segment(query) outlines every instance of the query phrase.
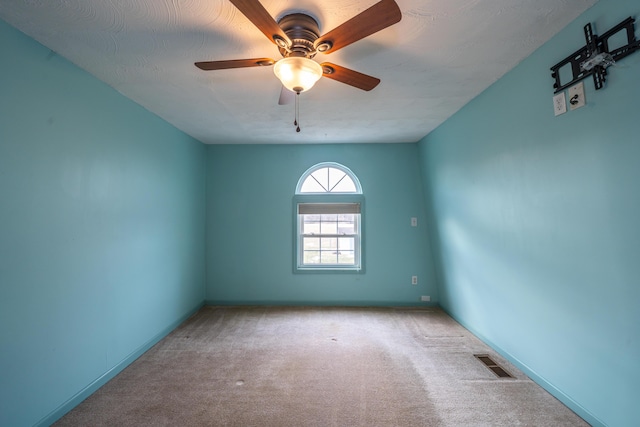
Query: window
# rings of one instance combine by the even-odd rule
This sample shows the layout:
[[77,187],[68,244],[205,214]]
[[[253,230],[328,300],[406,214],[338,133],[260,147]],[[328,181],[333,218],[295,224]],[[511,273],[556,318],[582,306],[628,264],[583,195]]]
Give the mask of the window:
[[359,257],[359,231],[360,205],[356,203],[330,204],[318,203],[303,203],[298,205],[298,212],[301,258],[302,258],[301,266],[346,266],[353,267],[357,265],[356,261]]
[[361,219],[363,199],[360,183],[353,173],[348,168],[335,163],[321,163],[307,170],[299,180],[294,199],[296,231],[295,252],[295,271],[362,271],[362,223]]
[[336,166],[323,166],[314,169],[310,172],[308,171],[303,175],[304,179],[297,189],[297,194],[314,193],[361,193],[356,186],[356,182],[349,174],[344,167],[340,168]]

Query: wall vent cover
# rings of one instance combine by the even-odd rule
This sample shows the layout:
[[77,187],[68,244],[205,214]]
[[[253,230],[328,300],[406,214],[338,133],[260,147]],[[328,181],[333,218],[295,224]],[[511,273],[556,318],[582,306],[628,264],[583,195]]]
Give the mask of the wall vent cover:
[[496,363],[489,355],[485,354],[474,354],[474,358],[475,357],[479,360],[490,370],[499,378],[516,378],[503,368]]

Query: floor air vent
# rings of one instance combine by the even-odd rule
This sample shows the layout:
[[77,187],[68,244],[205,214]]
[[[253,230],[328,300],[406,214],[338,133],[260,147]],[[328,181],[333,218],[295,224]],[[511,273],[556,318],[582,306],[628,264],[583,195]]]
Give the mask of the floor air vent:
[[479,360],[499,378],[515,378],[511,374],[501,367],[494,361],[490,357],[489,355],[483,354],[475,354],[474,356]]

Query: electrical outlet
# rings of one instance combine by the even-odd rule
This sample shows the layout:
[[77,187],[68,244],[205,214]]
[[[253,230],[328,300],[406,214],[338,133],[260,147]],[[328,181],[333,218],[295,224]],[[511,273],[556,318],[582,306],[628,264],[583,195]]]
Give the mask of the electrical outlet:
[[430,296],[421,296],[421,301],[424,302],[429,302],[430,300]]
[[566,100],[564,91],[557,94],[553,97],[554,111],[554,115],[557,116],[566,113],[567,109],[566,108]]
[[418,276],[412,276],[411,281],[412,285],[417,285],[418,283]]
[[585,102],[584,86],[583,82],[581,82],[569,88],[568,92],[569,102],[569,107],[571,111],[584,106],[586,101]]
[[413,227],[417,227],[417,217],[412,217],[411,220],[411,226]]

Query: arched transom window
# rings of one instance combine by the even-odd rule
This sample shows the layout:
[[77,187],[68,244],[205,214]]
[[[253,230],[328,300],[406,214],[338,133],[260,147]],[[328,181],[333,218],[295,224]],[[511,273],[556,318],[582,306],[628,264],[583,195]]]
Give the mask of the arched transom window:
[[323,163],[317,165],[305,172],[299,182],[296,192],[298,194],[346,193],[353,193],[362,194],[359,182],[353,173],[347,167],[333,163]]
[[296,230],[295,267],[296,271],[338,270],[347,271],[362,271],[362,206],[363,202],[362,189],[356,175],[345,166],[335,163],[320,163],[307,170],[298,181],[295,199]]

